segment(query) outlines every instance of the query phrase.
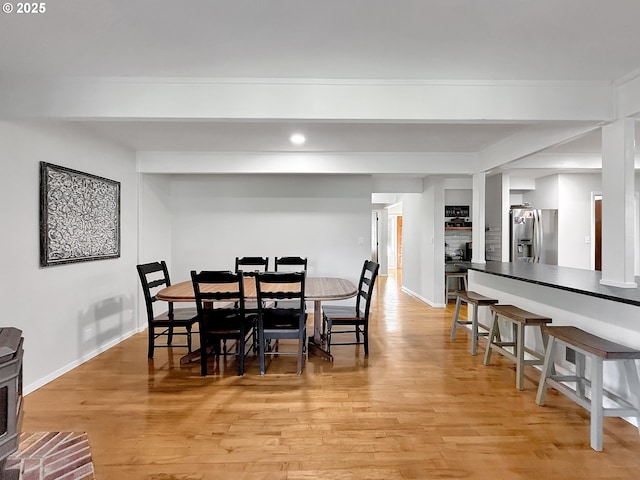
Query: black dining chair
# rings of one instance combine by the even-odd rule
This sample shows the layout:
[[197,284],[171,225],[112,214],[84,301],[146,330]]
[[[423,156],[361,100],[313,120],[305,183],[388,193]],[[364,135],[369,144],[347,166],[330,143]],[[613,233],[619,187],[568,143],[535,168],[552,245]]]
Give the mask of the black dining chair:
[[[269,263],[269,257],[235,257],[235,271],[237,272],[242,271],[243,276],[251,277],[255,276],[258,272],[263,272],[268,271]],[[245,304],[246,311],[250,313],[257,313],[257,303],[254,301],[247,301]]]
[[283,256],[285,257],[274,257],[274,265],[275,271],[307,271],[307,258],[305,257]]
[[235,257],[235,272],[242,270],[244,275],[253,275],[259,271],[268,271],[269,263],[269,257]]
[[[158,301],[155,294],[160,289],[171,285],[168,269],[165,261],[137,264],[137,269],[143,290],[147,314],[148,328],[148,358],[154,358],[154,347],[186,347],[191,353],[192,343],[192,326],[197,322],[197,311],[196,307],[184,308],[175,308],[173,302],[167,302],[167,310],[161,313],[155,313],[154,307]],[[186,345],[173,345],[173,335],[186,336]],[[157,345],[155,340],[161,337],[167,337],[166,344]],[[181,331],[175,331],[176,328],[185,329]],[[158,333],[157,329],[161,329]]]
[[[266,371],[266,355],[297,355],[297,374],[301,375],[304,358],[306,334],[306,326],[305,297],[304,293],[306,272],[266,272],[256,274],[256,286],[258,302],[258,318],[257,322],[259,355],[260,359],[260,374],[264,375]],[[281,351],[277,342],[282,339],[296,339],[297,343],[297,352]]]
[[[307,257],[284,256],[286,257],[274,257],[274,267],[276,272],[281,271],[307,271]],[[275,302],[281,306],[285,304],[285,302]]]
[[[236,344],[235,354],[238,364],[238,375],[242,376],[244,372],[244,364],[247,343],[253,344],[253,337],[255,322],[255,315],[246,315],[244,303],[244,289],[243,278],[240,272],[234,273],[230,271],[191,271],[191,275],[198,314],[200,338],[200,348],[201,376],[207,376],[207,360],[211,352],[218,358],[229,353],[226,347],[226,340],[235,340]],[[225,342],[225,346],[221,349],[221,342]]]
[[[323,328],[326,332],[327,350],[330,354],[332,345],[353,345],[364,344],[365,357],[369,353],[368,330],[371,301],[375,282],[379,268],[379,264],[365,259],[360,277],[355,306],[331,305],[323,305]],[[355,334],[355,341],[333,342],[332,336],[338,334]],[[341,328],[334,330],[334,327],[345,327],[354,327],[346,330]]]

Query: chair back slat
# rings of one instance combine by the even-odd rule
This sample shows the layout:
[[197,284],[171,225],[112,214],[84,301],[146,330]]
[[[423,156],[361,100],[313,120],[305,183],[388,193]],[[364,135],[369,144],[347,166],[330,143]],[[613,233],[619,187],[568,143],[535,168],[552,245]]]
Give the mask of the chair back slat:
[[[137,269],[143,291],[148,319],[150,323],[154,318],[153,303],[157,301],[155,293],[159,287],[165,287],[171,285],[167,266],[165,261],[137,265]],[[173,302],[168,302],[169,315],[173,313]]]
[[283,271],[280,267],[284,266],[291,267],[302,267],[300,268],[293,269],[289,268],[284,270],[307,271],[307,257],[299,257],[287,256],[285,257],[275,257],[274,262],[274,267],[276,272]]
[[304,293],[306,274],[305,272],[266,272],[257,274],[256,281],[256,289],[259,306],[271,300],[298,300],[298,305],[300,309],[304,310]]
[[196,303],[199,314],[212,308],[211,304],[215,302],[226,301],[235,301],[239,309],[244,309],[244,285],[242,279],[242,272],[220,271],[203,271],[199,273],[195,271],[191,271],[191,275]]
[[373,290],[379,269],[379,264],[369,260],[365,260],[362,269],[358,287],[358,292],[356,302],[356,311],[360,314],[362,314],[364,318],[368,318]]
[[[235,272],[242,270],[245,276],[254,275],[256,270],[259,271],[268,271],[269,257],[235,257]],[[241,267],[254,267],[250,270]]]

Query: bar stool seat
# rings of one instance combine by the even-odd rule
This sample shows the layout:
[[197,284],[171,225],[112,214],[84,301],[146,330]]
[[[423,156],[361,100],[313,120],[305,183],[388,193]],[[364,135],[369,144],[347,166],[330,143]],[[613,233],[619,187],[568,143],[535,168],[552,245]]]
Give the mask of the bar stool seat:
[[455,279],[458,283],[458,288],[455,289],[454,292],[460,290],[459,286],[459,282],[462,281],[464,286],[465,292],[468,288],[467,279],[467,271],[465,270],[463,271],[459,271],[445,272],[445,303],[448,303],[450,291],[449,288],[450,283],[450,279]]
[[[546,334],[541,327],[552,322],[551,318],[533,313],[512,305],[492,305],[490,308],[493,313],[493,320],[490,328],[484,361],[484,365],[489,365],[492,350],[495,350],[516,363],[516,386],[517,390],[523,390],[524,366],[529,365],[543,365],[544,355],[525,346],[525,327],[537,327],[541,334],[545,347],[546,345]],[[510,322],[513,330],[513,340],[507,343],[501,340],[499,324],[499,316]],[[525,359],[524,353],[531,355],[534,359]]]
[[[456,330],[458,325],[470,331],[471,335],[471,354],[476,356],[477,350],[477,341],[479,336],[487,336],[490,327],[480,323],[478,319],[478,308],[498,304],[499,300],[484,296],[474,291],[458,291],[456,294],[456,306],[451,333],[450,339],[455,340]],[[471,320],[460,320],[459,315],[462,301],[473,307]],[[479,328],[483,328],[485,332],[479,332]],[[471,325],[470,330],[467,326]],[[470,316],[468,311],[467,317]]]
[[[547,387],[550,386],[562,393],[590,412],[590,446],[597,451],[601,451],[603,447],[603,416],[635,417],[640,421],[640,381],[635,360],[640,358],[640,351],[610,341],[571,326],[559,326],[557,327],[544,327],[549,339],[536,400],[537,405],[544,405]],[[605,360],[622,362],[628,384],[631,402],[605,389],[603,385],[603,364]],[[554,367],[555,350],[558,343],[576,352],[575,375],[556,375]],[[585,358],[590,358],[590,380],[585,377]],[[608,398],[616,406],[603,407],[604,396]],[[585,386],[590,388],[591,398],[585,396]],[[568,387],[565,383],[575,383],[575,388]]]

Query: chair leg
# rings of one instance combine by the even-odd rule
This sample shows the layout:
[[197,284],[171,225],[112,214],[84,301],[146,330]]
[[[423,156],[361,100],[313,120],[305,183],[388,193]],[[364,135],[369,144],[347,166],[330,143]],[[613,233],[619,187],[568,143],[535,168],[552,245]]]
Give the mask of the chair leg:
[[200,341],[200,354],[201,372],[201,376],[206,376],[207,374],[207,346],[205,337],[201,334]]
[[266,368],[265,367],[265,350],[266,346],[265,343],[264,332],[260,330],[258,335],[259,337],[258,343],[259,343],[258,349],[259,351],[260,371],[260,375],[265,375]]
[[187,339],[188,353],[191,353],[192,349],[192,337],[191,326],[187,326],[186,328],[187,332]]
[[172,344],[173,336],[173,328],[172,326],[168,328],[168,337],[167,344],[170,345]]
[[238,341],[237,354],[238,352],[238,376],[244,376],[244,370],[245,348],[246,337],[244,331],[242,331],[240,337],[241,337]]
[[327,329],[326,336],[327,348],[327,352],[330,353],[331,349],[331,337],[332,323],[330,319],[327,319]]
[[152,359],[154,355],[154,338],[155,334],[154,327],[150,326],[148,328],[148,359]]
[[454,341],[456,333],[457,326],[459,319],[459,315],[461,307],[461,299],[458,297],[456,300],[456,304],[454,317],[451,332],[450,339]]
[[302,365],[304,357],[304,331],[303,333],[298,340],[298,356],[297,371],[297,375],[301,375],[302,371]]
[[368,335],[368,325],[365,325],[364,328],[363,336],[364,344],[365,356],[368,356],[369,352]]
[[323,316],[322,321],[322,331],[321,338],[324,339],[326,338],[327,329],[326,322],[327,324],[327,319],[323,311],[322,316]]

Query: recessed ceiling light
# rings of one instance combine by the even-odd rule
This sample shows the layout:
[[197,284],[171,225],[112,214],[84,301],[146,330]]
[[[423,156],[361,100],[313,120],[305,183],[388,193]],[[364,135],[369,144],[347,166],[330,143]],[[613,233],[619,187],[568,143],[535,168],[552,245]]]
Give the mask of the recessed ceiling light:
[[297,145],[301,145],[305,143],[306,139],[305,136],[299,133],[298,133],[291,135],[290,140],[293,144]]

